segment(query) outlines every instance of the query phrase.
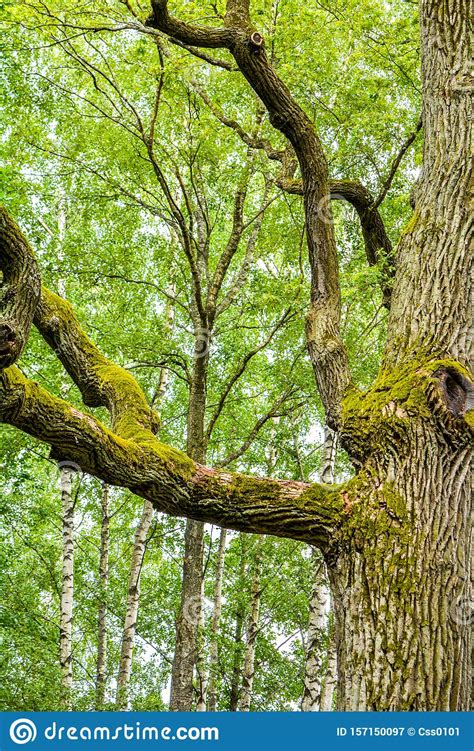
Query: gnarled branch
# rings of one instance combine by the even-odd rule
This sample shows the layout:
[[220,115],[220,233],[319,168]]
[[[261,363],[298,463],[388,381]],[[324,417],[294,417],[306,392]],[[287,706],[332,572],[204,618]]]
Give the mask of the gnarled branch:
[[243,75],[266,107],[271,122],[291,143],[299,163],[302,175],[306,225],[306,233],[311,271],[311,307],[307,318],[306,333],[308,347],[320,394],[326,411],[328,424],[337,429],[343,395],[352,382],[345,348],[340,335],[341,305],[337,254],[332,222],[319,209],[329,195],[328,168],[321,142],[312,122],[295,100],[287,87],[277,75],[267,57],[263,38],[252,28],[248,0],[228,0],[224,28],[217,29],[184,23],[169,14],[166,0],[153,0],[152,5],[153,13],[146,24],[186,44],[211,48],[223,47],[230,51]]
[[36,261],[25,238],[6,210],[0,206],[0,270],[2,274],[0,290],[0,368],[8,367],[18,360],[26,344],[40,292],[40,277]]
[[[80,390],[86,404],[93,407],[106,406],[113,422],[111,431],[93,416],[52,395],[37,383],[27,379],[15,365],[0,370],[0,421],[13,425],[51,446],[55,457],[76,462],[80,468],[110,484],[129,488],[136,494],[151,501],[158,510],[247,532],[278,535],[306,541],[322,547],[327,546],[340,519],[343,503],[340,489],[297,482],[252,478],[199,465],[181,452],[163,444],[156,438],[157,418],[136,381],[130,373],[105,358],[84,332],[70,304],[44,288],[35,310],[39,277],[31,250],[17,227],[5,212],[5,230],[0,248],[2,268],[22,268],[22,297],[29,301],[18,309],[18,329],[24,333],[30,324],[34,311],[34,323],[45,340],[53,349]],[[35,267],[32,280],[23,272]]]
[[134,437],[126,440],[114,434],[93,417],[76,409],[26,378],[14,365],[0,373],[0,419],[49,444],[59,455],[77,463],[83,470],[110,484],[129,488],[135,494],[151,501],[157,510],[176,516],[182,516],[245,532],[270,534],[301,540],[326,548],[341,517],[343,499],[339,489],[299,482],[253,478],[234,473],[211,469],[195,463],[182,453],[159,442],[151,432],[137,428]]

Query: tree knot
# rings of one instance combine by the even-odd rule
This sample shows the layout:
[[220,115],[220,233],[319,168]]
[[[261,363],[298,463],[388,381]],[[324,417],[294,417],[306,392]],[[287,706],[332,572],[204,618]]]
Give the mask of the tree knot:
[[259,53],[263,48],[265,43],[264,38],[257,30],[250,35],[249,45],[252,50],[255,54],[259,54]]
[[450,415],[456,418],[464,417],[466,413],[474,408],[474,387],[471,381],[459,371],[453,367],[446,367],[438,370],[434,375],[438,379],[439,389],[446,408]]

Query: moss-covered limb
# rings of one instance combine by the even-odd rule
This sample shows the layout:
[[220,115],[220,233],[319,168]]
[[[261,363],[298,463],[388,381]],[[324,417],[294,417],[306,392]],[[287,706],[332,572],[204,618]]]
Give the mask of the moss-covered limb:
[[108,360],[90,340],[83,330],[70,303],[43,287],[40,300],[35,313],[34,322],[40,333],[56,354],[80,390],[86,405],[95,407],[104,406],[111,412],[113,431],[124,438],[147,443],[158,428],[158,416],[149,406],[141,389],[131,374]]
[[444,435],[449,434],[451,442],[459,444],[472,440],[471,416],[474,405],[474,377],[458,362],[450,358],[441,358],[429,353],[417,352],[395,368],[382,369],[370,389],[363,393],[355,388],[349,389],[343,402],[340,433],[342,442],[353,457],[362,462],[371,454],[379,455],[385,451],[388,444],[412,427],[417,420],[431,421]]
[[149,432],[145,441],[126,440],[110,431],[92,416],[78,410],[25,377],[15,365],[0,373],[0,421],[11,424],[51,446],[55,454],[76,463],[84,471],[110,484],[129,488],[136,494],[151,501],[158,510],[170,514],[218,524],[235,530],[289,537],[322,546],[327,546],[340,519],[343,506],[342,488],[250,477],[206,468],[192,461],[183,453],[161,443]]
[[40,275],[36,261],[29,245],[18,227],[4,208],[0,205],[0,269],[2,276],[0,283],[0,369],[14,364],[19,358],[26,344],[40,293]]

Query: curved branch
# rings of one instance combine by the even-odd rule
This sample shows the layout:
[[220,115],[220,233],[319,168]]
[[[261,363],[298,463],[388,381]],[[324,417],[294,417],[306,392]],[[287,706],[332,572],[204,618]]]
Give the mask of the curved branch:
[[167,5],[167,0],[151,0],[152,14],[146,21],[146,26],[158,29],[173,39],[177,39],[180,42],[187,45],[214,49],[221,48],[229,48],[235,39],[235,34],[233,30],[229,28],[214,28],[188,24],[177,19],[169,14]]
[[40,276],[36,261],[26,240],[18,227],[4,208],[0,206],[0,270],[2,274],[0,289],[0,368],[5,368],[15,363],[19,358],[26,344],[40,294]]
[[354,181],[336,180],[330,183],[330,194],[332,200],[342,199],[347,201],[354,207],[358,214],[365,246],[366,257],[370,266],[374,266],[383,261],[384,265],[385,277],[382,281],[381,285],[383,296],[383,303],[386,308],[390,308],[391,294],[391,283],[395,274],[395,269],[392,244],[387,234],[383,220],[378,210],[377,205],[368,189],[359,182]]
[[343,503],[341,488],[290,481],[278,481],[262,478],[254,478],[205,467],[195,463],[184,454],[159,442],[149,430],[138,427],[132,416],[129,423],[135,427],[128,440],[114,434],[93,417],[80,411],[49,393],[36,383],[28,380],[14,365],[0,373],[0,419],[49,444],[57,454],[77,463],[82,470],[110,484],[129,488],[135,494],[151,501],[157,510],[176,516],[183,516],[241,531],[288,537],[326,548],[342,515]]
[[267,57],[263,37],[252,29],[249,16],[249,4],[247,0],[227,0],[226,26],[223,30],[187,24],[169,15],[166,0],[154,0],[152,4],[153,14],[146,23],[187,44],[206,47],[225,47],[231,52],[240,70],[268,111],[271,124],[289,140],[299,161],[303,182],[307,241],[311,271],[311,306],[306,325],[306,339],[318,387],[326,411],[328,424],[337,430],[343,395],[352,382],[346,351],[340,335],[341,304],[337,253],[332,222],[322,215],[321,207],[329,196],[328,169],[322,145],[312,122],[293,97],[285,84],[277,75]]
[[126,439],[135,438],[142,432],[154,434],[159,426],[158,416],[149,406],[142,391],[133,377],[129,372],[107,359],[89,339],[82,329],[70,303],[43,287],[41,297],[34,318],[35,326],[55,353],[79,389],[86,405],[93,407],[105,406],[109,410],[114,431],[120,436]]
[[[330,196],[332,200],[343,199],[352,204],[356,210],[360,220],[368,264],[374,266],[381,260],[385,261],[386,278],[392,279],[395,272],[393,255],[393,247],[378,209],[390,188],[393,178],[404,155],[415,139],[422,125],[420,120],[416,129],[405,142],[394,161],[390,172],[377,199],[374,199],[369,190],[358,181],[334,180],[330,182]],[[235,131],[241,140],[250,148],[263,151],[270,160],[277,161],[281,163],[281,172],[276,183],[285,193],[304,196],[303,180],[293,178],[297,163],[292,149],[279,150],[274,148],[268,140],[253,137],[236,121],[229,118],[224,113],[198,85],[193,84],[193,88],[206,104],[217,119],[225,126]],[[382,282],[383,303],[385,307],[390,308],[391,290],[391,283]]]
[[[155,435],[158,424],[157,416],[149,406],[141,389],[131,374],[107,359],[87,337],[69,303],[43,288],[33,321],[45,340],[53,349],[82,393],[84,402],[91,406],[106,406],[111,414],[113,430],[108,429],[95,418],[52,395],[35,382],[28,380],[15,365],[0,370],[0,420],[17,427],[52,447],[54,457],[76,462],[80,468],[109,484],[126,487],[136,494],[151,501],[158,510],[243,531],[290,537],[323,547],[327,546],[340,519],[343,503],[340,489],[295,482],[253,478],[201,466],[181,452],[159,442]],[[23,269],[23,297],[31,293],[27,307],[29,316],[21,315],[20,330],[25,333],[25,321],[31,323],[32,300],[39,281],[32,251],[16,226],[5,212],[3,224],[2,257],[11,261],[7,267]],[[32,293],[28,286],[30,279],[24,270],[34,268]]]

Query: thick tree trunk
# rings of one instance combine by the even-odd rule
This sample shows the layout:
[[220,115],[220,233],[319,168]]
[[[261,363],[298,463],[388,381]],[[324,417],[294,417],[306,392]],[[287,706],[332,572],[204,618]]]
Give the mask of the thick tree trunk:
[[135,533],[132,558],[129,579],[127,605],[121,647],[121,653],[117,686],[116,700],[117,710],[127,710],[129,701],[129,688],[132,666],[133,654],[136,632],[140,593],[140,578],[146,550],[147,539],[153,517],[154,507],[149,501],[145,501],[142,514]]
[[110,524],[109,501],[109,486],[104,483],[102,487],[101,502],[101,535],[99,565],[99,593],[98,636],[96,679],[96,691],[95,708],[98,712],[103,709],[105,700],[107,664],[107,600],[109,581],[109,536]]
[[415,212],[399,246],[391,315],[383,371],[366,396],[348,397],[344,422],[350,434],[345,444],[363,468],[346,496],[346,509],[355,524],[334,557],[335,548],[327,554],[335,601],[339,672],[338,707],[342,710],[467,710],[469,705],[472,608],[469,593],[471,557],[470,524],[472,439],[465,412],[473,407],[473,378],[464,368],[469,367],[472,348],[472,254],[468,249],[472,234],[472,215],[468,209],[472,147],[472,89],[468,4],[453,0],[423,0],[420,7],[423,56],[423,120],[425,135],[423,169],[415,194]]
[[72,493],[72,481],[75,471],[69,466],[65,465],[60,468],[60,477],[62,509],[63,552],[62,559],[62,583],[60,613],[60,663],[62,675],[62,704],[64,709],[70,711],[72,707],[72,691],[73,681],[72,658],[72,634],[74,591],[74,501]]
[[[2,296],[0,330],[0,418],[50,444],[56,453],[68,453],[83,469],[108,482],[128,487],[163,511],[244,531],[286,536],[320,546],[325,555],[334,596],[339,671],[338,704],[340,709],[409,710],[467,710],[470,690],[470,534],[469,515],[474,387],[470,371],[473,328],[471,222],[468,206],[472,146],[469,6],[456,0],[422,0],[424,166],[415,195],[415,212],[399,246],[387,345],[381,373],[365,395],[354,388],[340,336],[340,295],[336,248],[331,224],[321,215],[320,206],[330,196],[327,163],[315,128],[268,63],[262,38],[252,30],[248,4],[229,1],[223,29],[194,26],[171,17],[165,0],[153,0],[149,24],[187,45],[227,48],[269,111],[271,123],[290,139],[302,171],[307,242],[312,275],[311,307],[307,328],[308,346],[329,425],[334,426],[357,471],[355,479],[335,488],[284,481],[258,480],[202,467],[156,440],[157,420],[132,375],[108,361],[86,337],[69,305],[44,289],[40,293],[38,268],[26,241],[5,211],[0,211],[0,265],[8,294]],[[107,406],[112,418],[112,431],[27,378],[14,366],[25,344],[33,317],[36,327],[69,372],[89,407]]]
[[240,711],[250,711],[255,671],[255,653],[259,627],[261,595],[261,586],[260,582],[264,536],[258,536],[256,544],[256,548],[254,552],[254,568],[251,592],[251,603],[247,631],[242,682],[240,704]]

